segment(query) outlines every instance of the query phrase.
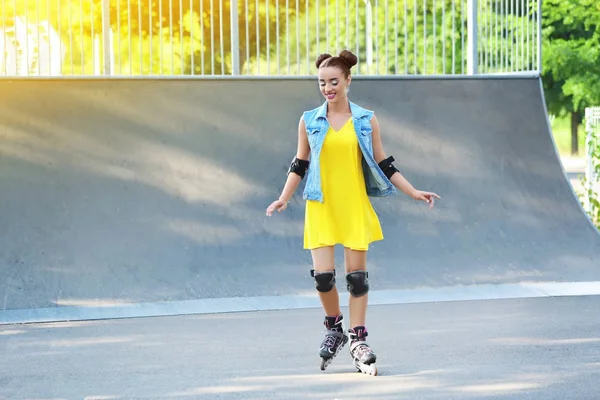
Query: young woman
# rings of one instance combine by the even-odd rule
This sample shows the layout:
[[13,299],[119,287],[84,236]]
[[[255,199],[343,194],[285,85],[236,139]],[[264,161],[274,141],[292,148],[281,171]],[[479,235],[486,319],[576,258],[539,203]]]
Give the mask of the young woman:
[[[383,239],[381,227],[368,196],[379,197],[397,193],[395,187],[414,199],[428,202],[431,209],[438,194],[416,190],[393,165],[394,157],[386,157],[382,144],[378,121],[374,113],[349,101],[347,95],[351,81],[350,69],[357,63],[357,57],[346,49],[337,56],[322,53],[316,60],[320,90],[325,98],[323,106],[304,112],[299,122],[297,153],[290,165],[286,184],[279,198],[267,207],[266,214],[270,217],[274,211],[282,212],[305,174],[307,179],[303,195],[306,202],[304,240],[304,248],[311,251],[313,266],[311,273],[325,313],[326,334],[320,348],[321,370],[325,369],[350,338],[350,352],[356,367],[363,372],[376,374],[376,356],[367,344],[366,314],[369,288],[366,259],[369,243]],[[344,246],[345,280],[350,296],[349,304],[350,328],[347,335],[343,327],[335,276],[334,247],[337,243]]]

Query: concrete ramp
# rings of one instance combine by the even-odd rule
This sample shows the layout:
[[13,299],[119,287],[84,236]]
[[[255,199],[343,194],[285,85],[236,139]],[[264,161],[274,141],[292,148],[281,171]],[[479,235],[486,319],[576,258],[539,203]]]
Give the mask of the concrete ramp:
[[[309,253],[302,249],[304,205],[301,186],[286,213],[266,218],[265,207],[280,194],[289,162],[296,151],[297,125],[302,111],[322,103],[316,80],[122,80],[0,80],[0,308],[5,321],[20,313],[64,307],[79,310],[82,319],[88,307],[101,307],[110,318],[112,306],[229,298],[247,298],[251,296],[314,295]],[[437,191],[442,197],[434,211],[404,196],[372,200],[383,224],[385,240],[372,246],[369,256],[372,291],[528,282],[600,281],[600,236],[584,214],[562,170],[549,131],[538,78],[484,79],[354,79],[350,93],[352,100],[377,111],[386,152],[394,156],[401,171],[419,189]]]

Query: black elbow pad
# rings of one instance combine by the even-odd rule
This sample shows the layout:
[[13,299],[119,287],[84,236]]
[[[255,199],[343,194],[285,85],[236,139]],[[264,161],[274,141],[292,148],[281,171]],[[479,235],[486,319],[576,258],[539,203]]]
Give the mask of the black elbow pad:
[[299,160],[296,156],[293,161],[291,163],[288,170],[288,175],[292,172],[297,174],[298,175],[303,179],[307,170],[309,165],[309,161],[300,159]]
[[399,172],[399,170],[392,163],[396,160],[391,156],[383,160],[378,164],[380,168],[388,179],[391,179],[392,175],[397,172]]

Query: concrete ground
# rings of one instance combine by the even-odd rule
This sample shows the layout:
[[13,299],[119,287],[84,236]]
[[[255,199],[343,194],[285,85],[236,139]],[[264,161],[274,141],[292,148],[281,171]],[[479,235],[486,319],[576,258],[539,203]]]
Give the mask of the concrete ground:
[[250,399],[535,399],[600,399],[600,320],[598,316],[600,296],[552,298],[408,304],[371,307],[368,316],[369,342],[378,355],[379,376],[373,377],[354,372],[346,347],[325,373],[319,370],[318,345],[322,338],[321,311],[316,309],[116,320],[4,326],[0,328],[0,399]]

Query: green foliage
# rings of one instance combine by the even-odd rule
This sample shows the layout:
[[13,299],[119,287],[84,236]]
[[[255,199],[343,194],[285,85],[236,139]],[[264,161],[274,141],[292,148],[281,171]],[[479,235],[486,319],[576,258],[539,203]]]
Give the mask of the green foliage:
[[[108,5],[112,33],[113,75],[146,75],[231,74],[231,29],[229,1],[207,0],[194,1],[184,0],[111,0]],[[28,23],[36,23],[47,19],[62,39],[63,75],[91,75],[103,73],[102,56],[104,52],[104,42],[101,0],[78,1],[72,0],[38,0],[27,2],[3,2],[1,23],[10,26],[14,17],[20,17]],[[284,36],[291,20],[296,18],[296,8],[286,9],[286,4],[292,4],[300,10],[306,10],[306,0],[271,0],[267,3],[261,0],[257,6],[255,1],[238,1],[239,58],[242,67],[251,60],[275,53],[279,43],[276,38]]]
[[[558,117],[550,115],[552,133],[557,150],[561,156],[572,156],[571,149],[571,133],[570,118],[564,117]],[[582,152],[585,148],[585,129],[582,125],[578,125],[578,149]]]
[[[466,74],[466,50],[467,40],[466,1],[444,0],[422,2],[385,0],[367,2],[363,0],[331,3],[328,8],[326,0],[315,0],[306,14],[290,25],[291,36],[282,36],[280,44],[281,49],[291,48],[291,73],[306,74],[314,73],[313,61],[319,53],[326,52],[333,54],[344,48],[354,51],[359,58],[359,66],[355,73],[364,74],[398,74],[407,75]],[[500,6],[500,2],[482,2],[479,12],[479,67],[482,72],[510,71],[535,69],[533,36],[528,47],[522,45],[526,30],[535,31],[534,10],[520,8],[520,2],[511,15]],[[371,10],[372,25],[370,29],[373,41],[370,45],[367,40],[369,6]],[[277,73],[278,66],[275,62],[271,67],[271,73]],[[498,24],[502,29],[494,30],[490,21]],[[373,57],[368,58],[370,49]],[[285,59],[278,59],[285,65]],[[296,58],[300,53],[304,56]]]
[[589,149],[594,177],[589,183],[585,176],[583,176],[581,182],[584,190],[578,194],[585,208],[588,202],[589,204],[587,212],[590,218],[595,225],[600,228],[600,157],[600,125],[594,126],[590,121],[586,121],[587,145]]
[[570,112],[577,112],[582,113],[586,107],[600,103],[600,4],[595,0],[544,0],[543,6],[543,80],[549,112],[556,115],[564,115]]
[[[461,74],[466,72],[466,45],[467,25],[465,0],[409,1],[380,0],[374,1],[357,0],[332,2],[328,0],[254,0],[238,2],[239,65],[243,74],[314,74],[314,60],[320,52],[335,53],[344,48],[352,49],[359,57],[358,74]],[[231,74],[231,49],[230,0],[110,0],[109,15],[112,34],[112,73],[119,75],[178,74]],[[64,60],[62,74],[103,74],[104,41],[101,0],[38,0],[27,2],[3,2],[3,15],[24,17],[30,22],[47,19],[60,33]],[[533,10],[521,9],[521,3],[515,3],[514,9],[502,9],[504,2],[481,2],[479,10],[480,28],[480,71],[485,72],[510,71],[536,68],[531,65],[523,65],[525,51],[533,52],[533,36],[529,49],[522,46],[525,27],[534,32]],[[372,25],[368,26],[367,10],[371,10]],[[371,32],[372,44],[367,42],[367,32]],[[493,29],[495,23],[503,29]]]

